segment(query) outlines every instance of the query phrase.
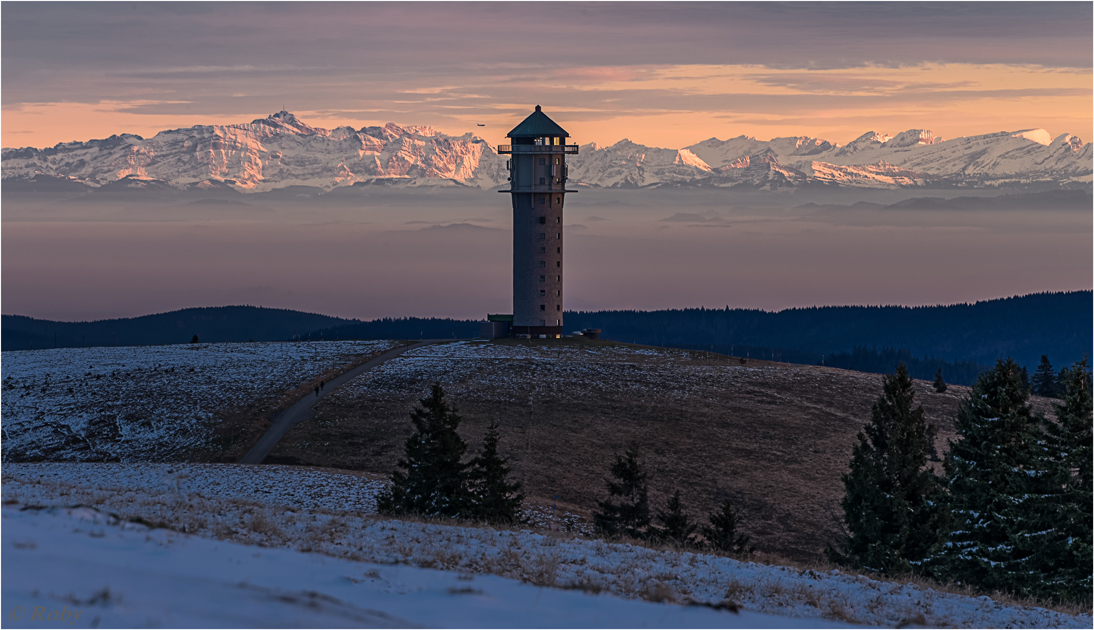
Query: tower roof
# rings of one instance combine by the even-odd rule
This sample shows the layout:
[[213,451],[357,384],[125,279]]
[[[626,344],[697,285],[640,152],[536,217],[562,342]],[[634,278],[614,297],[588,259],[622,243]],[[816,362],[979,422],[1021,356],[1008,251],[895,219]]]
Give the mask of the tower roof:
[[568,133],[541,111],[541,107],[537,104],[533,113],[526,118],[505,136],[510,138],[523,137],[533,137],[554,136],[569,137]]

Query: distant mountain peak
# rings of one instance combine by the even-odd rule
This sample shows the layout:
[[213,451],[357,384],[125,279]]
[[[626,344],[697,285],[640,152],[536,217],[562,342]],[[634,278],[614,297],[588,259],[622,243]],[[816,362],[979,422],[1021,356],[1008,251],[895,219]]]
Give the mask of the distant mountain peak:
[[1074,152],[1078,153],[1085,145],[1081,139],[1068,133],[1064,133],[1057,137],[1052,143],[1052,145],[1066,145]]
[[919,145],[930,145],[935,143],[935,139],[932,131],[924,129],[911,129],[900,133],[888,140],[884,142],[883,146],[890,148],[904,148]]
[[[409,186],[466,185],[490,190],[507,184],[506,159],[473,133],[451,137],[430,127],[389,123],[355,129],[346,125],[329,130],[309,125],[285,109],[248,123],[204,126],[163,131],[148,139],[126,133],[99,140],[63,143],[50,148],[3,149],[1,174],[6,183],[13,178],[27,181],[9,190],[44,190],[48,183],[35,177],[55,178],[65,189],[222,190],[260,192],[293,186],[323,189],[367,185]],[[944,143],[928,129],[910,129],[893,136],[870,130],[842,147],[809,135],[786,136],[764,141],[743,134],[723,141],[714,137],[681,149],[650,147],[625,138],[606,148],[593,142],[581,146],[579,154],[568,157],[568,178],[574,185],[612,187],[683,186],[786,188],[808,185],[878,188],[986,187],[1011,188],[1031,185],[1089,189],[1094,179],[1094,150],[1074,135],[1062,134],[1053,139],[1044,129],[1026,129],[955,138]]]

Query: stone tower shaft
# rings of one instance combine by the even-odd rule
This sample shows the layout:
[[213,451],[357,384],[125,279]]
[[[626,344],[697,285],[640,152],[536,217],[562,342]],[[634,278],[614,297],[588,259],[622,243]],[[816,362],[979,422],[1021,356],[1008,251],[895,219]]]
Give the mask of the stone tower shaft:
[[510,175],[510,190],[501,192],[511,193],[513,213],[513,334],[524,334],[557,336],[563,333],[563,209],[566,192],[576,192],[566,189],[567,174],[566,155],[578,154],[578,146],[565,144],[568,133],[546,116],[537,104],[534,112],[508,134],[513,144],[499,146],[498,153],[511,156],[507,164]]

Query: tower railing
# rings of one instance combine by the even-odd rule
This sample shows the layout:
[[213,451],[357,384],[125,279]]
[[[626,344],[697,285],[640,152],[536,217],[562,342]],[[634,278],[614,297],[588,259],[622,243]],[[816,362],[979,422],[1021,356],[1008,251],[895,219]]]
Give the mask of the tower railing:
[[497,154],[534,154],[538,153],[553,154],[561,153],[566,154],[578,154],[579,145],[498,145]]

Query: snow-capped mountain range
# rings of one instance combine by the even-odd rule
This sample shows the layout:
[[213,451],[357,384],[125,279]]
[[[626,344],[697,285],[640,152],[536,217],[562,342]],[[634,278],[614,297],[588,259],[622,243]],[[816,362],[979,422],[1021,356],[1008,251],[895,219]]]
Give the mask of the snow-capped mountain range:
[[[49,176],[97,187],[146,187],[157,181],[176,188],[230,187],[241,192],[262,192],[290,186],[309,186],[325,190],[357,184],[460,185],[489,189],[507,186],[506,160],[486,141],[469,133],[453,137],[423,126],[341,127],[330,130],[310,126],[283,111],[245,124],[202,126],[164,131],[148,139],[128,133],[86,142],[62,143],[50,148],[3,149],[0,158],[3,181]],[[808,136],[776,138],[767,142],[744,136],[723,140],[712,138],[682,149],[651,148],[625,140],[608,147],[586,144],[569,161],[569,185],[608,187],[686,186],[768,188],[831,186],[859,188],[1021,188],[1033,186],[1091,187],[1094,168],[1091,146],[1069,133],[1052,138],[1043,128],[947,139],[935,138],[930,130],[914,129],[891,136],[871,131],[843,146]]]

